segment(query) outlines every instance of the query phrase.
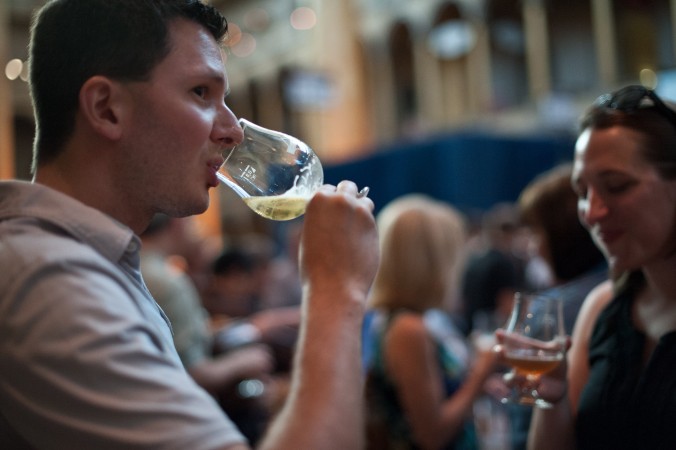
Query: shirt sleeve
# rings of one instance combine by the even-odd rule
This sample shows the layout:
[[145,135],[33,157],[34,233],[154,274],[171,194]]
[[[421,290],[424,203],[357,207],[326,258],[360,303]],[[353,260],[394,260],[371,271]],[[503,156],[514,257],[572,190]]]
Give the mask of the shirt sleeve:
[[157,328],[162,320],[153,323],[134,301],[128,286],[116,279],[119,274],[82,263],[60,263],[36,272],[21,282],[10,298],[0,299],[0,406],[6,423],[36,448],[145,449],[212,449],[246,441],[214,400],[192,380],[166,346]]

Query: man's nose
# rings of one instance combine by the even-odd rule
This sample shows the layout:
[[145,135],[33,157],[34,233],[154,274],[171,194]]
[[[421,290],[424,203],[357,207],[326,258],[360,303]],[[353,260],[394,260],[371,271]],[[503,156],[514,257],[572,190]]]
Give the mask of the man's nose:
[[239,123],[237,118],[231,110],[224,104],[218,113],[218,117],[214,126],[212,139],[216,142],[225,147],[232,147],[242,142],[243,138],[243,131]]

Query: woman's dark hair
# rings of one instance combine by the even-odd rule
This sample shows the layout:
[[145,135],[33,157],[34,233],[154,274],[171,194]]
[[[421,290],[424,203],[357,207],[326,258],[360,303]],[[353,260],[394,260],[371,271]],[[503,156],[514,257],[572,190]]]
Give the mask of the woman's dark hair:
[[536,177],[523,191],[519,198],[518,204],[521,217],[523,223],[542,232],[548,248],[551,268],[558,281],[569,281],[602,264],[605,258],[593,241],[590,235],[579,220],[577,212],[577,197],[571,185],[572,164],[564,163]]
[[[580,121],[580,129],[584,130],[588,128],[601,129],[617,126],[628,128],[637,131],[640,135],[643,143],[642,148],[643,156],[647,162],[654,166],[660,175],[666,179],[676,179],[676,124],[670,121],[654,108],[644,107],[633,110],[629,112],[598,105],[592,105]],[[674,109],[670,102],[668,106]]]
[[33,171],[40,165],[55,158],[73,131],[80,89],[87,79],[100,75],[123,81],[141,81],[147,79],[152,69],[169,54],[168,24],[174,19],[182,18],[200,23],[220,42],[227,31],[227,22],[217,10],[196,0],[52,0],[41,9],[32,23],[29,50],[30,86],[36,122],[36,135],[34,146]]

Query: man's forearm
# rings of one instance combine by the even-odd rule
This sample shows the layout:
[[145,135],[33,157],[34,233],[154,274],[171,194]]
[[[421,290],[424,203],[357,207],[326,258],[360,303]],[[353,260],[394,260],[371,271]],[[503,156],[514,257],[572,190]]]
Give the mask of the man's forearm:
[[[362,448],[364,443],[363,406],[363,378],[361,369],[360,350],[361,323],[363,314],[363,300],[347,299],[329,292],[335,302],[346,302],[334,308],[311,308],[316,298],[309,298],[308,317],[301,328],[290,393],[286,403],[267,433],[260,448],[288,448],[355,449]],[[326,301],[316,302],[326,305]]]

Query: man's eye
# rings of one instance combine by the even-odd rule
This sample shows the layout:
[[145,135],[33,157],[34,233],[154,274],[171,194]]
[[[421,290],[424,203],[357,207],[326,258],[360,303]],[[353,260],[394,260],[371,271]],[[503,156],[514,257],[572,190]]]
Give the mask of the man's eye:
[[199,97],[204,98],[206,94],[207,91],[205,87],[201,86],[193,89],[193,92],[197,94]]

